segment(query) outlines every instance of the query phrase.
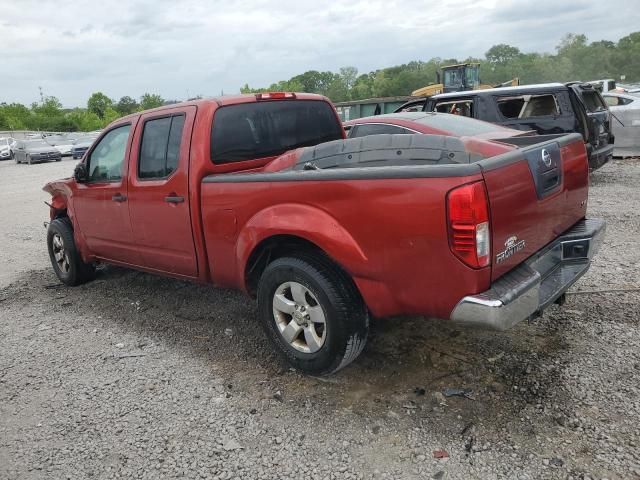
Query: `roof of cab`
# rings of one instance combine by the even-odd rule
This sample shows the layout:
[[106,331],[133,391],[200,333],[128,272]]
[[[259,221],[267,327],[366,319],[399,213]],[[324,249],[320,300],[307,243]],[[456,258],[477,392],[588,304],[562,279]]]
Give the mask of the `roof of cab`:
[[466,91],[452,92],[435,95],[430,98],[436,99],[457,98],[463,96],[476,96],[520,94],[534,92],[540,92],[552,90],[566,90],[567,86],[561,83],[546,83],[544,84],[537,84],[508,87],[491,88],[478,90]]
[[257,100],[257,94],[243,94],[213,97],[164,105],[156,108],[133,113],[129,115],[119,118],[116,121],[118,122],[136,117],[140,115],[152,112],[160,112],[171,109],[187,106],[193,106],[204,105],[214,103],[220,107],[225,106],[244,103],[249,103],[261,101],[267,102],[272,101],[310,100],[317,100],[330,102],[327,98],[321,95],[308,93],[296,93],[294,98],[278,99],[273,99]]

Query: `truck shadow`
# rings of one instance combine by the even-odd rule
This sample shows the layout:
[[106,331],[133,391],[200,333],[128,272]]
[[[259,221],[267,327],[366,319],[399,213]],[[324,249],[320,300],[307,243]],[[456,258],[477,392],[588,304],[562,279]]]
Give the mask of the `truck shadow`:
[[[329,410],[346,409],[356,414],[403,415],[410,420],[436,417],[453,422],[461,416],[487,422],[507,413],[505,421],[522,411],[539,408],[548,399],[563,394],[556,389],[562,370],[562,360],[567,346],[554,320],[543,320],[537,324],[519,326],[509,332],[500,333],[458,328],[447,321],[414,317],[379,319],[372,322],[369,343],[360,358],[352,365],[332,376],[320,379],[301,375],[291,370],[273,351],[255,318],[254,303],[240,293],[112,267],[100,269],[96,281],[74,288],[61,286],[51,271],[32,272],[19,282],[24,286],[19,301],[40,301],[49,304],[53,312],[84,312],[87,321],[149,339],[167,349],[182,349],[186,355],[206,361],[234,385],[234,390],[264,397],[280,391],[290,400],[301,404],[310,401]],[[10,297],[15,284],[3,290],[3,296]],[[464,389],[464,393],[445,390],[449,388]],[[442,392],[455,394],[446,398]],[[64,301],[58,299],[62,292]]]

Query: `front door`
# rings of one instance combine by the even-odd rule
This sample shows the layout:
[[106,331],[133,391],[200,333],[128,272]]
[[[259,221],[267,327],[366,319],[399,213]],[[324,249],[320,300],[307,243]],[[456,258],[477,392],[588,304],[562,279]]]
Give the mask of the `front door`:
[[129,203],[126,178],[128,169],[127,160],[130,143],[130,135],[134,125],[128,123],[115,126],[102,136],[86,157],[88,179],[87,183],[79,183],[73,197],[74,214],[91,253],[104,259],[122,262],[133,265],[141,265],[141,260],[133,241],[133,236],[129,214]]
[[189,106],[142,115],[135,134],[131,156],[131,171],[129,177],[130,212],[135,242],[139,247],[144,266],[154,270],[191,277],[197,277],[197,262],[192,230],[189,195],[189,158],[191,133],[196,111],[196,106]]

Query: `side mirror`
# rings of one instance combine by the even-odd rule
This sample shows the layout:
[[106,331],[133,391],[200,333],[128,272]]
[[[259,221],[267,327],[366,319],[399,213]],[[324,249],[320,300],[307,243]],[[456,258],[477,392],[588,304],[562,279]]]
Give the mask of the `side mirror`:
[[74,172],[74,178],[77,183],[84,183],[88,181],[88,174],[87,169],[85,164],[81,162],[75,167]]

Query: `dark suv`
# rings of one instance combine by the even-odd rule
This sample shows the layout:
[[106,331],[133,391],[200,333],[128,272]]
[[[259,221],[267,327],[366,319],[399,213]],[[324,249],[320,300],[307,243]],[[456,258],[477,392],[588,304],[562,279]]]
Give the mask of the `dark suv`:
[[566,84],[554,83],[448,93],[436,95],[426,99],[415,100],[400,107],[395,111],[435,111],[463,115],[520,130],[533,130],[542,135],[577,132],[582,134],[588,154],[590,169],[598,169],[612,158],[614,137],[611,132],[610,113],[607,106],[599,92],[590,84],[579,82],[572,82]]

